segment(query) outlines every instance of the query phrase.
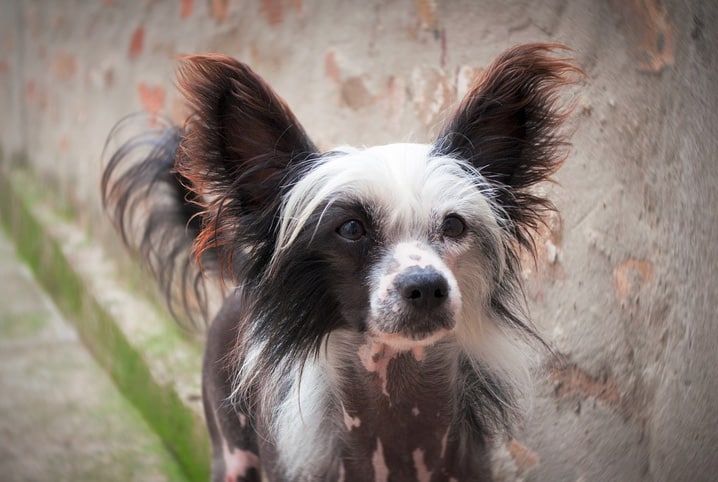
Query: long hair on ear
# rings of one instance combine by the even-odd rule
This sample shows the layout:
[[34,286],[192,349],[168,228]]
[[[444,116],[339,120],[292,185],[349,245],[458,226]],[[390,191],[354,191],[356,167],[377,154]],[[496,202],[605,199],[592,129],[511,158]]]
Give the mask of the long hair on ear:
[[103,154],[104,169],[101,180],[101,194],[103,206],[126,246],[140,258],[156,279],[171,313],[180,324],[188,328],[198,328],[209,318],[211,291],[215,289],[206,280],[216,269],[216,256],[212,250],[205,251],[202,256],[203,272],[198,269],[191,256],[191,247],[200,230],[199,210],[194,194],[185,187],[185,182],[174,170],[176,152],[183,135],[182,130],[163,117],[144,114],[135,114],[126,117],[116,124],[109,135]]
[[[189,181],[188,187],[199,201],[202,212],[202,228],[193,247],[199,259],[208,250],[216,252],[223,273],[236,280],[257,278],[273,252],[282,193],[289,187],[306,160],[312,158],[317,150],[285,102],[257,75],[246,65],[230,57],[213,54],[186,57],[178,71],[179,87],[193,112],[185,126],[185,136],[181,142],[176,164],[177,171]],[[252,263],[247,264],[241,255],[247,249],[252,249]]]
[[533,253],[534,249],[532,234],[537,228],[545,211],[554,207],[549,200],[536,194],[532,189],[535,184],[548,179],[560,166],[568,153],[566,135],[560,128],[574,107],[564,107],[557,94],[563,87],[576,82],[584,72],[572,63],[572,59],[554,56],[556,52],[569,50],[564,45],[551,43],[535,43],[517,46],[503,53],[486,69],[467,94],[438,137],[436,150],[440,153],[455,156],[470,163],[495,189],[494,200],[502,212],[504,227],[513,239]]

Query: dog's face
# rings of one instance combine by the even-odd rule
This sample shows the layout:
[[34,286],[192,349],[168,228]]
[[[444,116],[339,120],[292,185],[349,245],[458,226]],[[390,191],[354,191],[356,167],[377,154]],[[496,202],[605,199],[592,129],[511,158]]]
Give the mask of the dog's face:
[[361,150],[345,149],[324,154],[289,190],[283,201],[278,245],[272,261],[280,271],[297,259],[322,257],[325,261],[316,266],[322,273],[309,274],[302,282],[312,283],[312,279],[326,277],[332,280],[328,287],[337,303],[340,316],[354,330],[366,333],[374,339],[399,349],[428,345],[455,331],[463,318],[464,309],[481,308],[489,295],[489,283],[497,269],[493,260],[503,259],[501,232],[491,200],[491,186],[468,165],[451,157],[433,152],[431,145],[393,144]]
[[453,333],[458,341],[476,347],[486,322],[531,332],[515,305],[518,288],[518,245],[531,247],[530,234],[549,202],[533,193],[532,186],[556,171],[563,157],[564,140],[557,130],[566,114],[557,108],[555,92],[578,70],[566,60],[548,55],[555,46],[538,44],[510,49],[487,68],[432,144],[394,144],[361,150],[340,149],[320,154],[285,103],[245,65],[224,56],[189,57],[180,72],[180,84],[195,113],[189,120],[176,164],[180,173],[191,182],[198,200],[205,200],[204,226],[196,245],[198,253],[209,250],[217,253],[220,261],[244,288],[252,320],[251,335],[265,346],[267,361],[310,356],[334,329],[346,328],[400,350],[427,346]]

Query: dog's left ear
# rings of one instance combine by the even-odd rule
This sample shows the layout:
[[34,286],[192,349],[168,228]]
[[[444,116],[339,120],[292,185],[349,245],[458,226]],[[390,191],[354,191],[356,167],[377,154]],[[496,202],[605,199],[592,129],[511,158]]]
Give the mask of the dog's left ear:
[[287,105],[269,85],[246,65],[230,57],[212,54],[191,56],[184,59],[178,72],[179,86],[192,112],[184,128],[182,142],[177,153],[175,168],[194,195],[193,200],[202,207],[202,230],[195,242],[195,251],[198,257],[205,252],[214,252],[218,256],[220,266],[232,268],[234,255],[244,253],[247,245],[271,247],[283,193],[290,186],[306,163],[317,156],[317,149]]
[[582,72],[567,59],[551,56],[552,51],[566,48],[556,44],[529,44],[516,47],[502,54],[484,71],[443,129],[436,142],[435,153],[453,156],[472,164],[496,189],[495,199],[507,217],[504,226],[521,244],[531,247],[529,230],[536,229],[541,212],[552,207],[549,201],[534,194],[529,189],[536,183],[546,179],[556,171],[565,157],[568,144],[558,130],[571,109],[561,110],[558,104],[557,93],[561,87],[574,82]]

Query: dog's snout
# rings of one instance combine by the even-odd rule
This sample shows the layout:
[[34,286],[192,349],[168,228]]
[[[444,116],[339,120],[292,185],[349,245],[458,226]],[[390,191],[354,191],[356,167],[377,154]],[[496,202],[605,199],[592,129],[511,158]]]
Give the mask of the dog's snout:
[[406,303],[419,310],[430,310],[439,307],[447,301],[449,293],[449,285],[447,279],[439,272],[435,269],[430,267],[425,268],[417,267],[413,267],[408,269],[396,278],[395,285],[398,291]]

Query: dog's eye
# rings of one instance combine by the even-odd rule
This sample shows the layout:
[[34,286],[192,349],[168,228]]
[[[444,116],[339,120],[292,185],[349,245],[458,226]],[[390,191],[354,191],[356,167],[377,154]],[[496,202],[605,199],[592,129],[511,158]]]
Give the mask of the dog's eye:
[[366,233],[365,227],[363,225],[360,221],[353,219],[343,223],[342,225],[338,227],[336,232],[342,237],[348,240],[356,241],[362,238]]
[[460,236],[464,233],[465,229],[465,224],[462,219],[455,215],[448,215],[444,220],[441,227],[441,231],[443,236],[451,238],[456,238]]

